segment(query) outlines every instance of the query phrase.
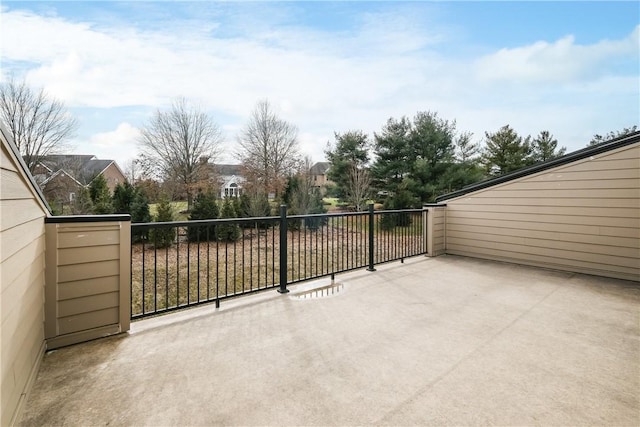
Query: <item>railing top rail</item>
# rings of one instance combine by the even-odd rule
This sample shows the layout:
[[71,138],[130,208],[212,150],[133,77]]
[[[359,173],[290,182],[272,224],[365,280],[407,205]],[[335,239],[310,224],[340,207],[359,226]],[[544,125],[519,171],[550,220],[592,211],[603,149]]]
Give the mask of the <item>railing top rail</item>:
[[[131,227],[135,229],[173,227],[179,227],[203,225],[230,223],[274,222],[279,222],[280,216],[266,216],[264,217],[234,218],[225,218],[181,221],[163,222],[131,223]],[[358,212],[345,212],[329,213],[311,214],[291,215],[287,216],[287,219],[322,218],[353,216],[365,216],[369,214],[368,210]],[[405,213],[419,213],[424,210],[418,208],[416,209],[375,210],[374,214]]]
[[277,222],[281,218],[274,216],[262,217],[238,218],[222,218],[214,219],[192,220],[182,221],[160,222],[134,223],[131,224],[132,228],[171,227],[180,227],[198,225],[203,225],[223,223],[239,223],[262,222]]
[[377,214],[396,213],[418,213],[423,212],[423,209],[419,208],[415,208],[411,209],[403,209],[383,210],[377,210],[373,212]]

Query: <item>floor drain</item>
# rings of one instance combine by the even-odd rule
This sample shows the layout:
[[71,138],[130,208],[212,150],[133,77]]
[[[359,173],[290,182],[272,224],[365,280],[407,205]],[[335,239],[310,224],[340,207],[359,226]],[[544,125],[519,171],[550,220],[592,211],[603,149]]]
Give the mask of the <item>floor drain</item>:
[[333,283],[328,285],[312,289],[302,291],[292,294],[291,298],[300,300],[307,299],[313,299],[334,296],[344,289],[344,283]]

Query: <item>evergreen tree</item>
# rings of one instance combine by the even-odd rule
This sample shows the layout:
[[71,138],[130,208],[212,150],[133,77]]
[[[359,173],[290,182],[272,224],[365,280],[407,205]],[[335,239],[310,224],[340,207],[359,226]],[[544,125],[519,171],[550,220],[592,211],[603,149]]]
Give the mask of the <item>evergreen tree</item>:
[[[146,195],[142,189],[136,188],[134,190],[134,197],[130,206],[130,214],[132,219],[132,223],[147,223],[152,221],[152,219],[149,208],[149,202]],[[135,242],[148,239],[148,229],[141,230],[137,230],[132,231],[132,241]]]
[[509,125],[505,125],[496,132],[492,133],[485,132],[486,140],[486,147],[483,156],[484,165],[488,175],[499,176],[532,164],[530,155],[531,151],[529,137],[522,139]]
[[137,223],[145,223],[153,221],[149,209],[149,201],[144,191],[140,189],[134,189],[134,197],[131,203],[130,208],[130,213],[132,218],[132,222]]
[[376,160],[372,167],[372,175],[374,187],[388,192],[392,194],[396,192],[404,177],[408,175],[411,169],[412,159],[410,153],[411,147],[409,143],[412,125],[410,119],[403,117],[399,120],[390,118],[379,134],[374,133],[374,148]]
[[589,143],[588,146],[598,145],[609,141],[613,139],[623,137],[634,133],[638,131],[638,125],[634,125],[630,127],[626,127],[620,130],[607,132],[607,134],[603,136],[598,134],[595,134]]
[[93,179],[89,185],[89,193],[93,206],[93,214],[109,214],[113,213],[113,209],[111,195],[106,180],[102,174],[100,174]]
[[[176,239],[176,228],[172,226],[167,227],[162,227],[152,228],[149,236],[151,241],[155,247],[160,248],[170,247]],[[169,200],[167,197],[162,197],[157,207],[157,214],[154,218],[155,222],[169,222],[174,221],[174,214],[173,209]]]
[[[219,216],[219,209],[216,196],[211,190],[205,192],[201,191],[196,195],[191,213],[190,212],[189,220],[196,220],[217,219]],[[216,240],[216,224],[209,224],[205,225],[190,226],[188,230],[188,237],[189,241],[197,241]]]
[[[240,238],[242,233],[240,228],[237,223],[224,222],[217,226],[217,239],[224,241],[236,241]],[[221,214],[221,218],[236,218],[237,216],[232,203],[231,198],[226,198],[223,204]]]
[[564,155],[566,151],[566,147],[557,148],[558,142],[548,131],[541,131],[539,135],[531,141],[531,162],[544,162]]
[[[266,217],[272,215],[271,208],[267,195],[260,190],[254,189],[252,190],[243,192],[240,198],[241,212],[237,215],[240,217],[252,218],[257,217]],[[268,228],[269,223],[264,221],[258,221],[255,223],[244,223],[246,227]]]
[[113,212],[119,214],[130,214],[132,208],[131,206],[134,200],[136,191],[134,187],[125,180],[124,184],[117,184],[114,190],[112,200],[113,208]]
[[85,187],[80,187],[76,193],[76,196],[72,204],[71,208],[74,215],[84,215],[93,213],[94,210],[93,203],[90,197],[89,190]]
[[344,200],[347,196],[349,184],[349,171],[353,166],[361,168],[367,165],[369,161],[369,153],[368,155],[369,143],[368,138],[366,134],[360,130],[352,130],[342,134],[335,132],[335,146],[329,146],[325,152],[327,159],[331,164],[326,177],[336,184],[336,193],[339,198]]
[[[455,121],[449,121],[441,118],[434,112],[417,112],[412,122],[406,118],[399,120],[389,119],[380,134],[375,134],[376,143],[374,149],[376,157],[372,170],[374,185],[377,189],[388,193],[388,198],[394,198],[385,202],[387,206],[393,205],[395,209],[418,207],[423,203],[432,201],[452,187],[452,183],[444,179],[451,176],[447,171],[457,163],[455,156],[457,146],[462,157],[467,161],[472,161],[476,147],[470,143],[470,134],[457,135]],[[397,195],[401,188],[409,194]],[[405,206],[406,202],[412,205]]]

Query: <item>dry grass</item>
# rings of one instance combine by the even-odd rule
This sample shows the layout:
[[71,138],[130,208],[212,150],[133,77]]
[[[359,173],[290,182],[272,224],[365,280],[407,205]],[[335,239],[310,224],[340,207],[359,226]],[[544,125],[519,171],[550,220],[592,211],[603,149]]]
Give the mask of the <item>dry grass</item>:
[[[187,242],[185,229],[181,229],[177,242],[168,248],[155,248],[151,245],[133,244],[132,249],[132,312],[134,316],[167,309],[278,286],[280,262],[279,228],[273,227],[266,229],[245,229],[237,242]],[[333,218],[328,224],[316,230],[303,229],[289,231],[287,241],[287,258],[288,282],[298,281],[368,265],[368,224],[353,217],[349,219]],[[376,230],[375,257],[378,262],[421,253],[422,235],[420,223],[410,227],[402,227],[389,231]]]

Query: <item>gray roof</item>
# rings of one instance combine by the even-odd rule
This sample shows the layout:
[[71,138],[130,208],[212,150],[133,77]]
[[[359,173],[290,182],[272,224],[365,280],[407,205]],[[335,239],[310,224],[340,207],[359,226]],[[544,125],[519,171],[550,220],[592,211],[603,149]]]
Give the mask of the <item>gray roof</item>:
[[325,175],[330,166],[330,162],[316,162],[310,169],[310,173],[313,175]]
[[114,160],[104,160],[96,159],[94,155],[82,155],[72,154],[68,155],[60,154],[48,155],[41,158],[40,162],[47,167],[53,172],[63,169],[69,174],[82,183],[87,184],[96,176],[111,164]]
[[231,175],[239,176],[243,175],[242,171],[243,167],[241,164],[213,164],[213,169],[215,173],[221,176],[233,176]]

